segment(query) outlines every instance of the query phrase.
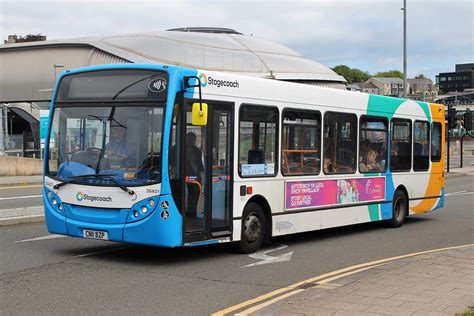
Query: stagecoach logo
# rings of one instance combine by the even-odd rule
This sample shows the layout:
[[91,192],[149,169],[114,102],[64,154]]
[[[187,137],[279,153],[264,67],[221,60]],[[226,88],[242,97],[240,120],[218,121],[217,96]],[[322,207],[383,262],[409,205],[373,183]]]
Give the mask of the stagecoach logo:
[[76,198],[79,202],[83,200],[83,193],[82,192],[78,192],[76,195]]
[[208,77],[206,74],[202,73],[199,76],[201,87],[205,87],[209,84],[210,85],[216,86],[218,88],[222,87],[239,88],[239,84],[237,80],[233,81],[223,80],[211,77]]
[[149,90],[155,93],[159,93],[164,91],[165,89],[166,91],[167,83],[166,79],[161,78],[157,78],[150,81],[148,87]]
[[203,87],[207,86],[207,75],[203,73],[202,72],[199,76],[201,87]]
[[76,198],[78,202],[80,202],[84,200],[87,200],[91,202],[112,202],[112,200],[111,196],[106,196],[108,197],[102,196],[92,196],[87,194],[81,193],[83,192],[79,192],[76,194]]

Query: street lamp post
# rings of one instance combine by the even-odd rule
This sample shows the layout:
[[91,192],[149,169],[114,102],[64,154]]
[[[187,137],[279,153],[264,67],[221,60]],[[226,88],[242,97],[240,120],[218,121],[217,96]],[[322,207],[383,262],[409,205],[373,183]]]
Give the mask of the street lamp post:
[[407,9],[406,4],[406,0],[403,0],[403,8],[401,9],[403,12],[403,78],[403,98],[407,99],[407,36],[406,15]]
[[54,76],[53,89],[54,91],[54,85],[56,84],[57,74],[57,68],[63,68],[66,66],[63,64],[55,64],[53,65],[54,71]]

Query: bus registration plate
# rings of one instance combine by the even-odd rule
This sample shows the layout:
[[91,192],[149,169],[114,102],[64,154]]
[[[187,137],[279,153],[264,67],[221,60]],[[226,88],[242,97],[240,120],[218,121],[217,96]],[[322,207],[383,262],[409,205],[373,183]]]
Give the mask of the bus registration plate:
[[87,230],[83,230],[83,237],[86,238],[93,239],[108,240],[108,232],[103,231]]

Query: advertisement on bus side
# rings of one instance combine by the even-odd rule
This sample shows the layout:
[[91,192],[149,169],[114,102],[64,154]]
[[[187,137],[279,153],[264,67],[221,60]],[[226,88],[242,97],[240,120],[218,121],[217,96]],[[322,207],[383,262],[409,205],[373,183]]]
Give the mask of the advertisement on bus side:
[[376,201],[385,200],[385,177],[374,177],[372,178],[342,179],[332,180],[298,181],[286,182],[285,195],[285,205],[287,210],[303,208],[317,207]]

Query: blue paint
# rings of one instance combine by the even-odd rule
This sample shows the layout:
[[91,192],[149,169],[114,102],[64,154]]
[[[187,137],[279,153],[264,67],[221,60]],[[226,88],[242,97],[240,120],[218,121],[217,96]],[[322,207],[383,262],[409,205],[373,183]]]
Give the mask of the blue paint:
[[442,188],[441,195],[437,204],[433,210],[439,209],[444,207],[445,201],[445,190],[446,189]]
[[[182,237],[182,226],[183,224],[182,217],[170,195],[162,195],[159,201],[157,210],[152,215],[141,221],[133,223],[126,224],[123,229],[123,242],[142,244],[160,246],[171,247],[182,246],[183,242]],[[169,207],[167,210],[170,216],[166,219],[161,218],[161,213],[166,210],[161,209],[161,202],[165,200],[169,202]]]

